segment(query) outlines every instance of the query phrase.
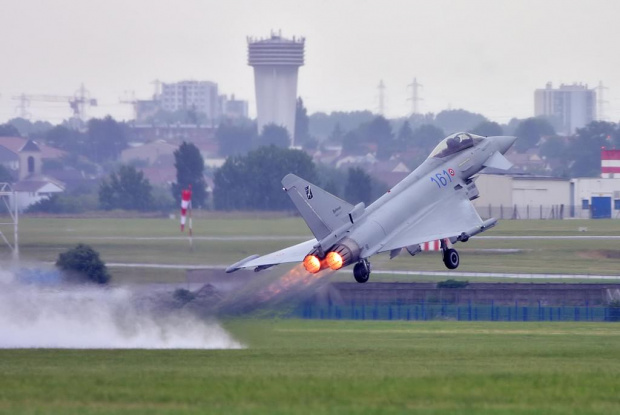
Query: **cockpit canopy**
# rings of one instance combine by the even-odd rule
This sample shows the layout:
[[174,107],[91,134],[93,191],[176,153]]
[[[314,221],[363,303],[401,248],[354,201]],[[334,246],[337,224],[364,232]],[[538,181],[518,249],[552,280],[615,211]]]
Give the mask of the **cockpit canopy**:
[[429,156],[429,158],[443,158],[451,155],[473,146],[481,141],[484,137],[469,133],[459,132],[460,133],[455,133],[447,137],[436,146]]

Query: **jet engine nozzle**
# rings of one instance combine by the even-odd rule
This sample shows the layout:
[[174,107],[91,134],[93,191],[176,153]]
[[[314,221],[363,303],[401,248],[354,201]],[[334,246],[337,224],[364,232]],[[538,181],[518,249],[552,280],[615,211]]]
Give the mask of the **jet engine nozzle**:
[[322,261],[315,255],[309,254],[304,258],[303,265],[306,270],[311,273],[318,273],[322,268]]
[[337,270],[359,260],[360,249],[357,243],[351,239],[346,238],[339,243],[331,248],[327,254],[325,260],[328,266],[333,270]]

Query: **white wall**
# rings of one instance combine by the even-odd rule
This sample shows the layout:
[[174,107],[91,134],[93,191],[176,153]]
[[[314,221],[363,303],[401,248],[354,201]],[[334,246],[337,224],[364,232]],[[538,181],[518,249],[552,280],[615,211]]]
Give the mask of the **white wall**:
[[[31,205],[45,198],[51,197],[49,196],[54,193],[60,193],[64,190],[52,183],[48,183],[40,188],[35,192],[22,192],[24,191],[15,192],[15,197],[17,204],[18,211],[22,212]],[[14,203],[13,199],[10,203],[13,209]]]
[[532,206],[570,205],[570,180],[557,180],[539,179],[531,180],[515,177],[512,182],[513,200],[513,204],[519,206],[533,205]]
[[611,197],[612,209],[612,218],[620,218],[620,210],[613,209],[614,205],[614,200],[620,200],[620,178],[579,178],[571,180],[574,186],[574,198],[573,203],[575,206],[575,216],[579,218],[590,218],[590,211],[588,210],[581,209],[583,200],[587,200],[590,201],[593,196],[604,196]]

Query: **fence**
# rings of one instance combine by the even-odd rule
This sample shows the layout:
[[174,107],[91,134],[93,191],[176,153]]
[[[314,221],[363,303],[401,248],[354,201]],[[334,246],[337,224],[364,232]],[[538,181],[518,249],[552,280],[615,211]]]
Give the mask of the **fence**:
[[534,306],[528,305],[522,306],[517,302],[513,305],[496,305],[492,302],[488,304],[456,304],[421,302],[416,304],[382,305],[369,306],[352,304],[347,306],[327,305],[322,306],[310,303],[303,304],[293,311],[289,317],[308,319],[355,320],[445,320],[468,321],[611,321],[620,321],[620,308],[615,307],[565,306],[546,306],[541,303]]

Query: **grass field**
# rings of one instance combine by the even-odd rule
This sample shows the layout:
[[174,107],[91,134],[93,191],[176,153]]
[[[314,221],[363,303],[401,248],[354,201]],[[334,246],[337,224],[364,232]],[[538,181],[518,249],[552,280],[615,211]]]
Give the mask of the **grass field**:
[[[224,320],[225,329],[246,346],[239,350],[106,350],[0,349],[0,414],[92,414],[115,413],[140,414],[162,413],[173,414],[208,413],[321,414],[344,413],[391,414],[411,412],[430,414],[601,414],[620,413],[620,331],[615,323],[498,323],[374,321],[316,321],[310,320],[245,319]],[[24,266],[56,261],[57,255],[81,241],[92,245],[107,263],[132,263],[198,265],[226,265],[253,253],[266,253],[289,245],[310,235],[300,218],[202,218],[195,221],[196,236],[280,236],[281,240],[195,240],[193,251],[179,233],[177,221],[158,219],[61,219],[24,217],[20,221],[20,257]],[[619,274],[620,241],[582,240],[473,240],[461,245],[461,270],[505,272]],[[583,235],[577,228],[588,227],[587,235],[620,235],[620,221],[504,221],[486,235]],[[184,269],[111,268],[116,284],[144,282],[183,282]],[[445,270],[437,253],[409,257],[404,254],[390,262],[385,255],[372,259],[376,269]],[[446,279],[439,277],[395,277],[372,274],[374,281]],[[521,251],[511,254],[481,252],[491,248],[515,248]],[[351,281],[349,273],[334,278]],[[9,264],[7,250],[3,265]]]
[[[25,217],[20,219],[20,252],[22,260],[53,262],[60,253],[80,242],[91,244],[107,263],[131,263],[197,265],[228,265],[254,253],[264,254],[304,240],[312,236],[301,218],[213,217],[199,218],[194,221],[195,235],[199,237],[262,236],[281,237],[285,239],[255,240],[195,240],[192,250],[187,239],[181,238],[177,221],[168,219],[70,219]],[[460,271],[528,273],[553,273],[618,275],[620,256],[620,240],[493,240],[472,238],[468,243],[456,245],[461,253]],[[587,235],[620,235],[620,220],[566,220],[562,221],[540,220],[504,221],[484,235],[509,236],[538,235],[582,236]],[[424,253],[412,258],[405,254],[391,261],[386,254],[372,257],[373,269],[441,271],[445,270],[438,253]],[[186,271],[122,267],[112,269],[115,282],[182,282]],[[410,281],[411,277],[384,276],[375,274],[373,280]],[[491,253],[483,251],[498,248],[520,249],[517,253]],[[416,277],[417,282],[438,279],[431,277]],[[578,232],[581,227],[588,227],[588,232]],[[3,247],[4,258],[8,257],[8,250]],[[11,236],[11,231],[4,228],[5,233]]]
[[430,414],[611,414],[620,412],[620,358],[620,332],[615,324],[576,323],[545,323],[363,322],[278,320],[233,320],[225,323],[226,328],[248,348],[240,350],[150,350],[0,350],[0,413],[23,414],[183,413],[210,413],[321,414],[344,413],[391,414],[411,412]]

